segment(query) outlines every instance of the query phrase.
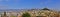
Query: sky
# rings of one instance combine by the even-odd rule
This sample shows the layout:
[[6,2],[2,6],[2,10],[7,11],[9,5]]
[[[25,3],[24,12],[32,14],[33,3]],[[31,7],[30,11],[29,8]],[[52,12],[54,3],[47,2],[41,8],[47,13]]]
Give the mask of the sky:
[[27,9],[38,8],[39,9],[47,7],[48,8],[59,9],[60,9],[60,0],[0,0],[0,9]]

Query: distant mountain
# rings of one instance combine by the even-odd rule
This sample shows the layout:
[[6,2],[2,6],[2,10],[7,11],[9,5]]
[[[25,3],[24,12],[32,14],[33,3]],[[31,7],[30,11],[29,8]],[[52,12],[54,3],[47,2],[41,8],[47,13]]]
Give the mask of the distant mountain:
[[5,11],[20,11],[20,9],[8,9],[4,10],[0,10],[0,12]]
[[[10,11],[14,11],[15,12],[25,10],[23,11],[30,10],[42,10],[40,9],[0,9],[0,12],[4,12],[5,11],[9,12]],[[51,10],[51,9],[50,8],[50,10]]]

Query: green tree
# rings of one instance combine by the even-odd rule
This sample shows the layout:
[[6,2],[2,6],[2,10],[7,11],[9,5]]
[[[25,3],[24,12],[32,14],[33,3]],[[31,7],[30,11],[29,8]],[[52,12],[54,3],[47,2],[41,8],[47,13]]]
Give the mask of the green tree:
[[17,17],[15,16],[11,15],[13,16],[9,16],[12,17]]
[[31,17],[29,13],[25,12],[27,13],[23,13],[22,17]]

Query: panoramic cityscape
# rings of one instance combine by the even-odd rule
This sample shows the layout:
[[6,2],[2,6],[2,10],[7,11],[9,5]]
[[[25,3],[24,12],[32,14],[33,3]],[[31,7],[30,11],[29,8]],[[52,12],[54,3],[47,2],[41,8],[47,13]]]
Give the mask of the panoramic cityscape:
[[[29,15],[28,14],[24,15],[27,16],[28,15],[29,16],[30,14],[30,17],[60,17],[60,11],[58,11],[46,8],[42,8],[44,9],[27,9],[15,10],[5,10],[4,12],[0,13],[0,17],[23,17],[23,15],[24,13],[29,13]],[[2,11],[3,11],[3,10],[2,9]],[[16,13],[16,11],[17,11],[17,12]]]
[[0,17],[60,17],[60,0],[0,0]]

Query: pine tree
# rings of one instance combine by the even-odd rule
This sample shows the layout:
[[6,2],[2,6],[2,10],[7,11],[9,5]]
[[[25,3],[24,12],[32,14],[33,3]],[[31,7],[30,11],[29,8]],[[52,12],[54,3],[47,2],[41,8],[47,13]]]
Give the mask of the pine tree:
[[31,17],[29,13],[25,12],[27,13],[23,13],[22,17]]

